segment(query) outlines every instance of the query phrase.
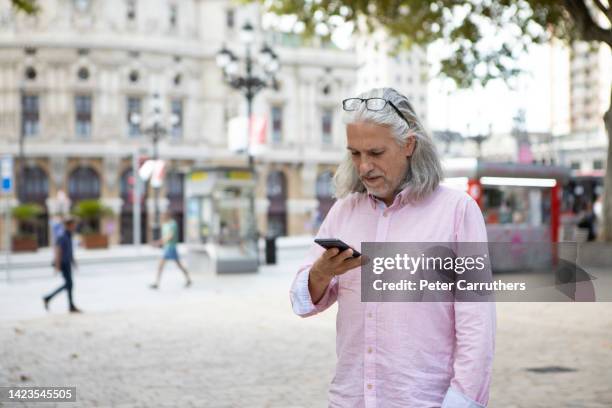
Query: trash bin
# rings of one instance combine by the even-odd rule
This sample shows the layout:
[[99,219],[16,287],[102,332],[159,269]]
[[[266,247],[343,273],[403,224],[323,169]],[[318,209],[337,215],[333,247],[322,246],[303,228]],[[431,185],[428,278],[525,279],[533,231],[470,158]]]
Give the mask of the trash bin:
[[276,264],[276,237],[272,236],[273,237],[267,237],[265,241],[265,256],[266,264],[270,265],[272,264]]

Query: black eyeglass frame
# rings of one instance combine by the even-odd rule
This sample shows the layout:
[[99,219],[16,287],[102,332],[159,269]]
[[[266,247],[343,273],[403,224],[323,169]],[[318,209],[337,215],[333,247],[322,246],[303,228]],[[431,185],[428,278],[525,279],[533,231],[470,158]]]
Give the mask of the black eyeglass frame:
[[[347,98],[342,101],[343,110],[348,111],[354,111],[357,109],[346,109],[346,105],[348,101],[357,100],[361,101],[361,103],[366,103],[366,109],[372,111],[379,111],[383,110],[388,103],[396,112],[407,124],[410,130],[412,127],[409,121],[395,105],[390,101],[383,98],[376,97],[374,98],[365,98],[367,99],[353,97],[355,98]],[[381,109],[369,109],[367,101],[370,100],[381,100],[385,101],[385,105],[383,105]]]

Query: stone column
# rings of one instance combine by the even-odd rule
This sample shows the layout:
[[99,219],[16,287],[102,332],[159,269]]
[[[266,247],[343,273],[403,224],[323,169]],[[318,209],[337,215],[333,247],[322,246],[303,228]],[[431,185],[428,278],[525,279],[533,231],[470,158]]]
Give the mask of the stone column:
[[104,188],[102,192],[102,202],[113,210],[113,215],[105,219],[102,226],[102,231],[109,235],[110,244],[119,244],[120,240],[120,215],[122,202],[119,191],[119,180],[120,156],[107,156],[103,158],[104,180]]
[[102,233],[109,235],[109,243],[112,245],[118,245],[120,242],[120,213],[123,202],[122,198],[116,197],[107,197],[101,199],[101,202],[112,210],[113,215],[109,217],[105,217],[102,221],[101,229]]
[[64,156],[52,156],[50,163],[50,177],[51,183],[49,191],[49,196],[54,196],[59,190],[63,190],[68,195],[67,176],[66,172],[67,170],[67,158]]

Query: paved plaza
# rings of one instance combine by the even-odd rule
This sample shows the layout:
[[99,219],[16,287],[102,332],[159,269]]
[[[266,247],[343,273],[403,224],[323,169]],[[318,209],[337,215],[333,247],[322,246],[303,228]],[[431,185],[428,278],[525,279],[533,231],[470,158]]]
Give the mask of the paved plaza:
[[[0,385],[77,386],[77,403],[17,405],[37,407],[55,406],[148,407],[326,407],[326,390],[333,376],[335,360],[335,308],[315,317],[302,319],[292,314],[287,291],[299,262],[292,260],[273,267],[264,267],[257,275],[195,276],[194,287],[185,290],[181,274],[173,264],[168,266],[159,292],[147,287],[154,277],[155,260],[84,265],[75,278],[75,302],[86,312],[81,315],[68,315],[65,294],[54,299],[49,314],[43,310],[41,296],[60,284],[60,278],[51,276],[50,268],[13,272],[18,278],[10,284],[0,283]],[[497,349],[491,393],[490,407],[510,408],[565,407],[612,407],[612,304],[499,303],[498,310]],[[564,367],[574,371],[548,373],[527,371],[552,366]]]

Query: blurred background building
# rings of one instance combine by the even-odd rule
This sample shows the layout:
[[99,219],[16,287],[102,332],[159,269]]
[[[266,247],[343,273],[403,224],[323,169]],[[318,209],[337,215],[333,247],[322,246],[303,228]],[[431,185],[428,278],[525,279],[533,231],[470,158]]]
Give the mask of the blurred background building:
[[[256,204],[260,231],[283,235],[308,232],[332,204],[329,182],[336,163],[344,152],[339,100],[354,92],[356,65],[355,53],[321,43],[304,43],[298,36],[263,30],[258,6],[239,6],[229,1],[198,1],[76,0],[43,2],[38,16],[15,15],[8,1],[0,1],[0,83],[2,152],[14,155],[17,190],[14,201],[40,203],[45,210],[39,221],[39,245],[49,245],[49,218],[66,206],[87,198],[101,199],[116,215],[103,226],[114,244],[133,242],[133,218],[134,156],[139,164],[152,155],[152,142],[143,129],[155,93],[164,104],[163,124],[168,134],[159,141],[159,157],[166,161],[165,181],[161,189],[161,210],[171,209],[182,227],[184,175],[197,165],[244,165],[246,157],[228,149],[228,120],[246,113],[244,97],[223,84],[221,71],[215,64],[215,55],[223,44],[237,44],[240,27],[249,20],[255,27],[259,48],[265,41],[278,53],[282,67],[278,79],[278,88],[263,91],[255,100],[254,114],[266,119],[267,124],[256,159],[259,184]],[[141,218],[144,242],[151,238],[152,190],[149,186],[144,193]],[[142,125],[133,122],[134,115],[143,116]]]
[[[558,43],[548,44],[548,70],[550,113],[550,131],[531,132],[525,128],[525,112],[507,112],[514,120],[513,131],[502,133],[442,131],[443,123],[430,123],[428,108],[429,65],[426,51],[418,48],[390,55],[392,43],[384,31],[355,35],[346,47],[338,48],[334,43],[317,39],[306,40],[294,33],[268,27],[257,4],[236,5],[233,1],[175,0],[52,0],[42,3],[38,16],[16,15],[8,0],[0,0],[0,153],[13,155],[17,188],[12,203],[35,202],[44,207],[36,235],[41,246],[50,244],[50,218],[85,199],[99,199],[115,212],[102,226],[114,245],[134,242],[134,170],[153,155],[154,145],[146,126],[153,106],[160,99],[163,110],[160,123],[166,134],[159,142],[159,156],[166,163],[159,203],[162,210],[172,210],[183,235],[185,175],[199,167],[247,165],[246,155],[232,150],[232,119],[247,116],[245,96],[227,86],[214,57],[223,46],[240,51],[240,30],[247,21],[254,25],[257,49],[267,43],[278,55],[281,67],[276,87],[263,90],[255,97],[253,113],[264,125],[251,137],[258,177],[256,208],[259,231],[265,235],[294,235],[314,232],[333,203],[332,175],[345,150],[340,100],[372,87],[393,86],[408,96],[422,120],[432,129],[440,151],[447,157],[478,157],[490,161],[534,163],[572,167],[576,176],[593,178],[593,194],[601,194],[601,177],[605,168],[607,139],[601,117],[609,105],[612,68],[610,48],[577,43],[570,48]],[[154,188],[146,186],[140,206],[141,242],[151,241]]]

